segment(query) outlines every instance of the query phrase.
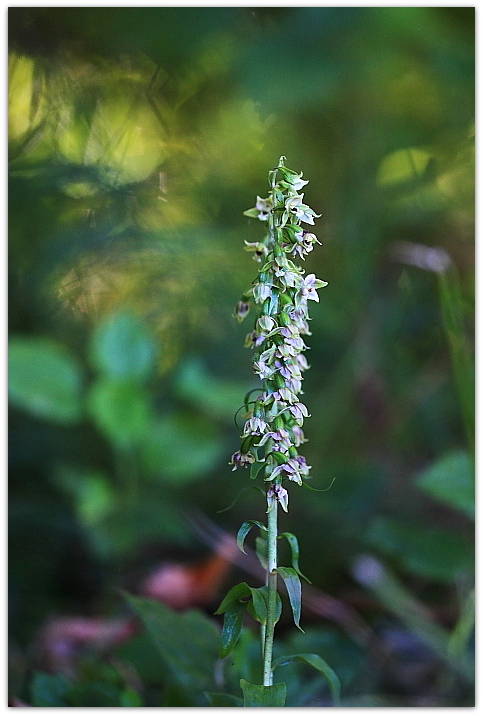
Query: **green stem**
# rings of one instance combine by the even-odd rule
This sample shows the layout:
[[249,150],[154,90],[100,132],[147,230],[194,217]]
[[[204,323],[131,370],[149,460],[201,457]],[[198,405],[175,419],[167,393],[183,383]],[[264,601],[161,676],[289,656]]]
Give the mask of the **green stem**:
[[269,510],[267,522],[268,532],[267,538],[268,544],[267,567],[268,604],[267,615],[267,622],[265,630],[265,636],[263,652],[263,686],[271,686],[273,681],[272,666],[272,658],[276,611],[277,583],[277,516],[278,504],[276,501]]

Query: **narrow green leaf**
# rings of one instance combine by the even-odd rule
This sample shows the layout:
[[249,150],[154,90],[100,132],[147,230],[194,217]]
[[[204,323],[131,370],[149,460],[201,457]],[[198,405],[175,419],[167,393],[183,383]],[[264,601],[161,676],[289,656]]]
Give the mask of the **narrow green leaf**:
[[293,533],[287,532],[279,534],[279,538],[284,537],[288,542],[291,550],[292,562],[292,566],[300,577],[304,579],[310,584],[310,580],[300,571],[299,566],[299,548],[298,541],[296,537]]
[[242,552],[246,554],[244,547],[244,542],[246,537],[253,526],[258,526],[262,530],[267,531],[267,528],[260,522],[255,520],[251,520],[243,523],[238,531],[237,538],[237,544],[239,548]]
[[240,698],[230,694],[218,693],[205,692],[205,695],[211,707],[243,707],[243,700]]
[[268,587],[262,585],[262,587],[250,589],[252,598],[252,602],[253,608],[257,621],[262,624],[267,624],[268,602]]
[[[268,605],[268,587],[264,586],[259,588],[251,588],[252,598],[247,604],[247,611],[253,619],[264,625],[267,623]],[[282,610],[282,604],[280,596],[277,592],[274,617],[274,623],[278,622],[280,618]]]
[[232,651],[236,644],[240,635],[243,624],[243,618],[246,605],[238,601],[233,603],[228,606],[225,612],[224,621],[220,641],[220,655],[222,659]]
[[250,596],[250,589],[248,585],[244,582],[243,582],[236,585],[232,588],[229,591],[222,601],[219,607],[215,612],[216,615],[221,614],[226,611],[227,607],[233,603]]
[[277,570],[284,582],[286,587],[293,615],[295,625],[303,632],[299,624],[301,609],[301,585],[299,577],[296,571],[291,568],[279,567]]
[[330,689],[333,700],[336,706],[340,705],[340,696],[341,686],[340,681],[337,675],[324,659],[322,659],[318,654],[297,654],[279,658],[274,661],[272,667],[272,671],[281,666],[293,661],[298,661],[303,662],[313,667],[323,675],[327,682]]
[[266,686],[250,683],[241,678],[240,683],[244,697],[243,707],[281,707],[285,706],[286,690],[286,685],[282,682],[270,686]]

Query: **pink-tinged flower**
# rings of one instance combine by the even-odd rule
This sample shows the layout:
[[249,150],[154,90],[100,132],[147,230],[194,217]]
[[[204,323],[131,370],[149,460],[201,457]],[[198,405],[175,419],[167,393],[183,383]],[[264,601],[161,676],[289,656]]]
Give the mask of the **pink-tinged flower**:
[[253,362],[253,370],[262,380],[268,378],[276,372],[274,367],[272,367],[260,359]]
[[239,467],[246,466],[255,462],[255,457],[249,452],[244,454],[237,450],[232,456],[229,464],[233,466],[232,471],[234,471]]
[[298,329],[293,325],[289,325],[287,326],[283,326],[280,330],[280,334],[285,338],[290,338],[294,336],[298,336]]
[[249,313],[250,307],[248,303],[244,301],[239,301],[235,306],[234,312],[234,316],[236,317],[238,322],[241,322],[246,316]]
[[279,389],[273,393],[273,398],[279,402],[292,403],[290,404],[297,402],[297,396],[292,393],[288,388],[284,387]]
[[289,378],[286,382],[287,387],[295,394],[302,393],[302,384],[301,379],[293,378]]
[[309,416],[307,408],[304,404],[299,402],[289,406],[288,409],[297,424],[301,426],[303,423],[304,418]]
[[257,446],[258,447],[265,445],[268,440],[272,438],[274,444],[278,445],[276,449],[282,452],[289,449],[292,445],[289,432],[282,428],[281,429],[274,431],[269,432],[264,434]]
[[310,367],[304,355],[303,354],[299,354],[294,357],[294,359],[299,367],[302,371],[306,370]]
[[264,341],[264,336],[258,334],[254,331],[253,331],[246,335],[244,347],[248,348],[259,347]]
[[299,447],[299,446],[304,443],[308,441],[307,440],[304,435],[302,428],[297,425],[293,425],[291,429],[293,434],[295,447]]
[[292,346],[297,352],[302,351],[307,349],[307,347],[304,342],[302,338],[299,336],[295,336],[286,339],[284,344]]
[[303,483],[302,477],[309,474],[309,466],[307,466],[305,459],[301,456],[296,456],[296,457],[288,459],[286,463],[276,466],[270,475],[266,480],[272,480],[279,475],[284,475],[290,480],[295,482],[300,485]]
[[302,286],[300,290],[300,294],[302,298],[308,300],[310,299],[319,302],[319,297],[316,291],[316,289],[327,285],[327,282],[322,281],[316,278],[315,274],[309,274],[304,280]]
[[267,431],[269,427],[267,423],[261,419],[257,417],[251,417],[245,424],[243,432],[243,437],[246,437],[248,435],[260,435]]
[[268,511],[273,508],[273,507],[278,501],[285,512],[288,512],[288,492],[281,484],[275,484],[271,485],[267,491],[267,495]]

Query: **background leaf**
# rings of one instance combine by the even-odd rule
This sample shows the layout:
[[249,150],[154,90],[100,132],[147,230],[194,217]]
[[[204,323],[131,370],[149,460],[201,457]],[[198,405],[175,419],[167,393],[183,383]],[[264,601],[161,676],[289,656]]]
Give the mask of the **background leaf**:
[[141,620],[163,660],[173,679],[186,689],[205,690],[214,684],[214,665],[218,655],[219,633],[214,623],[199,612],[191,611],[181,614],[174,612],[163,604],[140,598],[125,595],[126,600],[136,614]]
[[99,324],[94,334],[91,349],[92,362],[98,370],[104,373],[110,378],[128,380],[143,380],[148,378],[154,367],[155,353],[155,345],[140,322],[129,313],[124,311],[109,315]]
[[467,452],[458,450],[449,452],[444,455],[417,477],[416,482],[417,486],[436,499],[462,512],[474,519],[475,509],[473,466]]
[[10,339],[9,346],[8,381],[9,399],[13,404],[28,411],[37,417],[53,420],[59,423],[72,424],[78,422],[81,416],[81,397],[82,375],[77,361],[70,357],[61,345],[44,339],[18,337]]
[[150,422],[150,408],[146,391],[135,383],[118,382],[107,378],[101,378],[92,385],[89,391],[87,402],[89,412],[99,429],[116,445],[129,447],[139,442],[144,435]]

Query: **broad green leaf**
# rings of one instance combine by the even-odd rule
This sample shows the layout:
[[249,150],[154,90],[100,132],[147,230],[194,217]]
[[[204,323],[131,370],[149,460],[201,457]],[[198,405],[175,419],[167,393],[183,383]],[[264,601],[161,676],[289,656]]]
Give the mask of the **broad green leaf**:
[[215,624],[199,611],[189,611],[181,614],[173,611],[163,604],[125,594],[124,595],[128,603],[144,625],[173,680],[186,689],[205,690],[213,685],[214,679],[213,671],[215,662],[218,657],[219,641],[219,633]]
[[456,450],[445,454],[435,462],[416,479],[415,484],[434,498],[456,509],[460,510],[470,517],[474,519],[475,511],[474,480],[473,475],[474,471],[472,463],[466,451]]
[[52,707],[67,706],[65,698],[67,693],[71,687],[70,683],[64,676],[35,672],[30,687],[31,700],[33,706],[42,707]]
[[237,602],[250,596],[250,588],[244,581],[232,587],[222,601],[215,614],[223,614],[231,603]]
[[108,378],[101,378],[92,385],[88,395],[88,410],[97,425],[113,443],[119,446],[129,447],[137,443],[144,434],[150,422],[150,407],[145,390],[135,383],[129,383],[113,381]]
[[266,686],[250,683],[241,678],[240,683],[244,697],[243,707],[281,707],[285,706],[286,690],[286,685],[282,682],[270,686]]
[[258,588],[250,588],[251,593],[253,610],[257,621],[262,624],[267,624],[268,598],[268,587],[263,586]]
[[237,544],[239,548],[242,552],[246,554],[244,547],[244,542],[246,537],[253,526],[258,526],[262,531],[267,531],[267,528],[260,522],[255,520],[251,520],[243,523],[239,529],[237,535]]
[[295,625],[303,632],[299,624],[301,609],[301,585],[299,577],[296,571],[291,568],[279,567],[277,571],[284,581],[287,591],[292,610]]
[[81,400],[82,377],[79,365],[59,344],[40,338],[19,338],[10,339],[8,355],[8,392],[10,402],[38,417],[53,420],[60,423],[71,424],[80,420],[82,407]]
[[[268,586],[263,586],[258,588],[250,588],[252,599],[247,606],[248,611],[255,620],[264,625],[267,623],[268,605]],[[277,623],[280,618],[282,610],[282,604],[280,596],[276,591],[275,598],[275,605],[274,622]]]
[[221,658],[226,657],[234,648],[239,638],[243,624],[243,619],[246,607],[244,603],[238,601],[230,604],[225,610],[223,626],[220,641],[220,654]]
[[326,661],[316,654],[297,654],[276,659],[273,663],[272,668],[272,672],[278,667],[294,661],[299,661],[310,665],[322,674],[328,683],[334,703],[337,707],[340,703],[340,697],[341,685],[338,677],[332,668],[328,665]]
[[104,319],[97,328],[92,339],[91,350],[92,362],[96,368],[111,378],[129,380],[142,380],[148,377],[154,367],[155,355],[155,348],[153,342],[138,319],[129,313],[119,312]]
[[243,707],[243,701],[241,698],[234,696],[230,694],[205,692],[205,695],[211,707]]
[[311,583],[309,579],[300,571],[299,566],[299,548],[298,541],[295,535],[289,532],[284,532],[279,535],[278,538],[284,537],[288,542],[291,550],[292,562],[292,566],[300,577],[304,579],[309,583]]

